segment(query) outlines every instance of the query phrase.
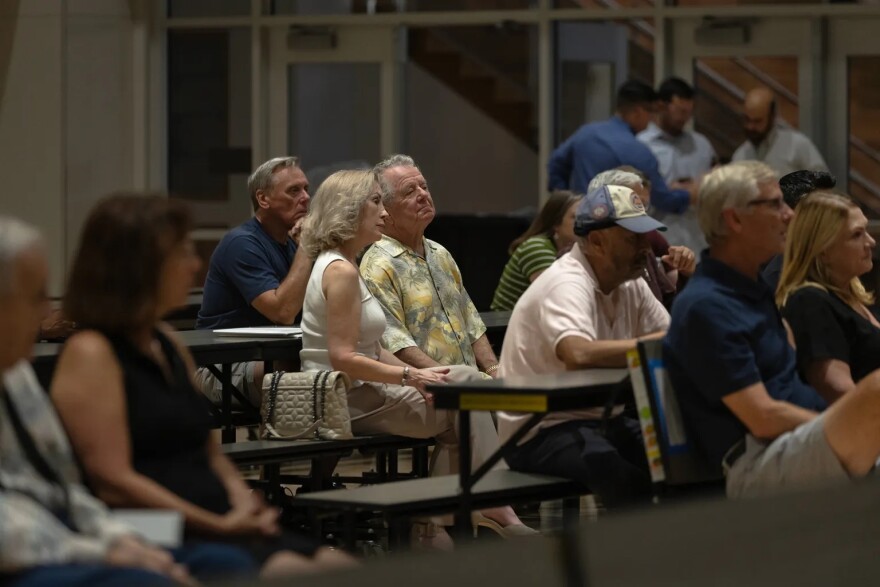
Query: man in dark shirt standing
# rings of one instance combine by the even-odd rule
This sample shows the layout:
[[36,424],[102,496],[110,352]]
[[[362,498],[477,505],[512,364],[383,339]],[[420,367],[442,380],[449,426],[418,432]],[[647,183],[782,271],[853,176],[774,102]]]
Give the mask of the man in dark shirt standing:
[[711,464],[724,470],[729,497],[746,497],[802,488],[867,475],[880,455],[880,370],[864,378],[857,387],[824,413],[825,402],[797,377],[794,350],[790,347],[771,291],[760,276],[760,267],[784,248],[787,225],[793,213],[783,198],[773,170],[760,162],[740,162],[716,169],[705,178],[700,191],[699,222],[710,246],[690,283],[676,300],[664,346],[664,357],[679,400],[687,428]]
[[686,211],[696,193],[693,184],[669,187],[659,173],[657,160],[649,148],[634,136],[649,126],[657,95],[653,89],[642,82],[632,80],[623,84],[618,90],[616,98],[616,113],[610,119],[584,125],[553,152],[548,162],[549,190],[566,189],[585,194],[589,182],[600,172],[623,165],[629,165],[647,174],[652,186],[651,196],[653,205],[663,211],[678,214]]
[[[209,329],[292,324],[301,310],[312,263],[306,254],[297,254],[297,246],[292,237],[308,210],[309,198],[309,184],[295,157],[273,158],[259,166],[249,178],[248,187],[254,210],[254,217],[227,233],[218,245],[211,258],[204,289],[203,300],[196,324],[196,329]],[[257,363],[241,363],[233,366],[233,383],[240,389],[245,385],[252,402],[259,406],[263,367]],[[222,385],[205,367],[196,374],[202,390],[210,399],[219,402]]]

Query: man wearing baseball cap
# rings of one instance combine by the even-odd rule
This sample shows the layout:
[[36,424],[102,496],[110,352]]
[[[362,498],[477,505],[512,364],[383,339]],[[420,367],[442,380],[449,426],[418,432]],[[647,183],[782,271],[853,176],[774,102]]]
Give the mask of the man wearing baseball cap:
[[[641,277],[650,247],[646,234],[666,227],[647,215],[641,200],[630,188],[616,186],[604,186],[588,193],[577,207],[574,231],[578,238],[571,251],[561,257],[531,284],[514,308],[505,337],[500,363],[500,377],[556,373],[568,370],[625,366],[625,355],[641,338],[661,338],[669,323],[669,315]],[[598,433],[601,409],[549,414],[525,436],[507,462],[515,470],[567,477],[583,484],[608,506],[625,504],[649,493],[650,483],[637,421],[618,415],[611,419],[604,436]],[[501,441],[513,435],[528,420],[528,415],[500,411],[498,421]]]

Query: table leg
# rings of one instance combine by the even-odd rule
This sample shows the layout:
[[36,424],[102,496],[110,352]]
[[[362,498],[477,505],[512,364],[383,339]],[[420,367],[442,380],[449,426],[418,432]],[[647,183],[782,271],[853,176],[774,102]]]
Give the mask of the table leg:
[[342,534],[343,543],[348,552],[352,554],[355,550],[356,542],[356,528],[357,516],[355,511],[347,511],[343,513],[343,523]]
[[585,573],[587,553],[581,546],[578,526],[580,497],[576,496],[563,499],[563,526],[561,555],[565,583],[566,587],[589,587],[589,576]]
[[471,472],[471,425],[470,412],[466,410],[459,410],[459,466],[461,495],[459,501],[459,509],[455,516],[455,530],[456,538],[465,540],[473,538],[473,533],[471,521],[471,491],[472,487]]
[[223,424],[222,435],[222,443],[234,443],[236,434],[235,427],[233,426],[232,405],[232,378],[231,380],[232,366],[230,363],[226,363],[222,365],[222,419]]
[[461,493],[459,508],[455,518],[456,535],[460,538],[473,537],[471,520],[472,502],[471,495],[473,486],[497,463],[501,460],[506,452],[513,447],[543,418],[544,413],[536,413],[494,453],[472,474],[471,469],[470,428],[470,416],[469,411],[459,410],[460,427],[460,433],[460,489]]
[[281,485],[280,464],[269,464],[263,465],[263,477],[266,482],[265,497],[267,503],[279,507],[283,507],[283,501],[284,491]]
[[391,553],[395,553],[403,550],[406,544],[406,540],[409,535],[408,530],[410,526],[410,519],[400,516],[393,516],[385,514],[386,522],[388,529],[388,548]]
[[535,413],[494,453],[475,471],[471,475],[471,481],[472,485],[480,479],[494,467],[501,459],[505,457],[509,450],[516,446],[519,442],[543,417],[544,413]]
[[428,448],[423,446],[424,447],[417,447],[412,449],[412,472],[415,477],[420,478],[427,477],[429,472],[428,463]]
[[398,451],[395,449],[389,452],[388,459],[388,479],[391,481],[395,481],[399,479],[398,460]]
[[387,473],[388,469],[388,455],[385,451],[380,449],[376,454],[376,462],[377,482],[382,483],[388,481],[388,477]]

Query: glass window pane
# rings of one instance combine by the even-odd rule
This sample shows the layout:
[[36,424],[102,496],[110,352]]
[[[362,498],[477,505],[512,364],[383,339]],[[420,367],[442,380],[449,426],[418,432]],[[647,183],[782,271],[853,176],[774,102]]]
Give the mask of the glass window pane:
[[269,14],[285,15],[296,14],[302,15],[309,14],[337,14],[366,13],[366,1],[348,0],[276,0],[271,3]]
[[322,180],[335,171],[347,168],[369,167],[381,158],[380,139],[380,65],[376,63],[302,63],[288,65],[288,144],[290,153],[301,157],[303,168],[310,181],[311,192],[315,193]]
[[710,57],[699,58],[694,61],[694,86],[697,92],[694,115],[695,130],[705,134],[712,143],[721,162],[729,161],[735,150],[746,139],[743,127],[742,101],[747,91],[762,85],[770,87],[775,93],[780,122],[795,128],[799,127],[798,70],[797,56],[777,56],[769,57],[753,56],[748,57]]
[[459,11],[514,10],[533,8],[536,0],[275,0],[270,8],[271,14],[365,14],[399,12]]
[[877,74],[880,69],[880,56],[848,57],[849,127],[849,152],[848,185],[849,193],[860,202],[870,218],[880,218],[880,85]]
[[653,7],[656,0],[554,0],[554,8],[588,8],[592,9],[599,8],[611,9],[628,8],[636,8]]
[[[250,169],[251,130],[250,97],[250,28],[237,28],[222,30],[168,30],[168,174],[169,190],[178,197],[193,201],[225,202],[243,186]],[[200,219],[206,226],[220,226],[235,220],[216,217]]]
[[[174,29],[168,31],[168,128],[168,189],[172,197],[183,199],[192,206],[196,228],[230,228],[249,218],[252,210],[246,187],[247,178],[251,170],[251,94],[250,27],[215,30],[196,30]],[[197,249],[206,267],[216,241],[197,242]]]
[[827,0],[713,0],[709,1],[705,0],[676,0],[675,4],[679,6],[696,6],[719,5],[738,5],[785,4],[818,4],[825,3]]
[[608,118],[614,111],[614,99],[617,87],[629,79],[637,79],[654,86],[654,28],[652,19],[633,19],[620,21],[594,22],[565,22],[557,24],[557,80],[554,144],[559,144],[584,124]]
[[167,0],[167,13],[169,17],[205,17],[238,16],[246,15],[250,14],[250,0]]
[[497,10],[516,10],[533,8],[537,4],[535,0],[408,0],[405,4],[406,10],[411,12],[430,11],[474,11]]

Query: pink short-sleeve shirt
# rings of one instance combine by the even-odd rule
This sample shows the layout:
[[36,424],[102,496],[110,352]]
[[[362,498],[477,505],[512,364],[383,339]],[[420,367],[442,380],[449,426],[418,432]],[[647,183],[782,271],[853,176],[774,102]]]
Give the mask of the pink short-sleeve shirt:
[[[576,336],[591,340],[617,340],[630,339],[668,329],[669,315],[642,278],[623,283],[609,294],[601,293],[594,273],[579,247],[575,245],[569,253],[561,257],[533,282],[517,303],[508,325],[500,359],[500,377],[565,372],[565,364],[556,356],[556,347],[565,337]],[[549,413],[537,427],[524,438],[523,443],[533,437],[537,429],[570,420],[598,417],[596,411]],[[528,418],[527,414],[500,412],[498,416],[499,434],[502,442],[516,431]]]

